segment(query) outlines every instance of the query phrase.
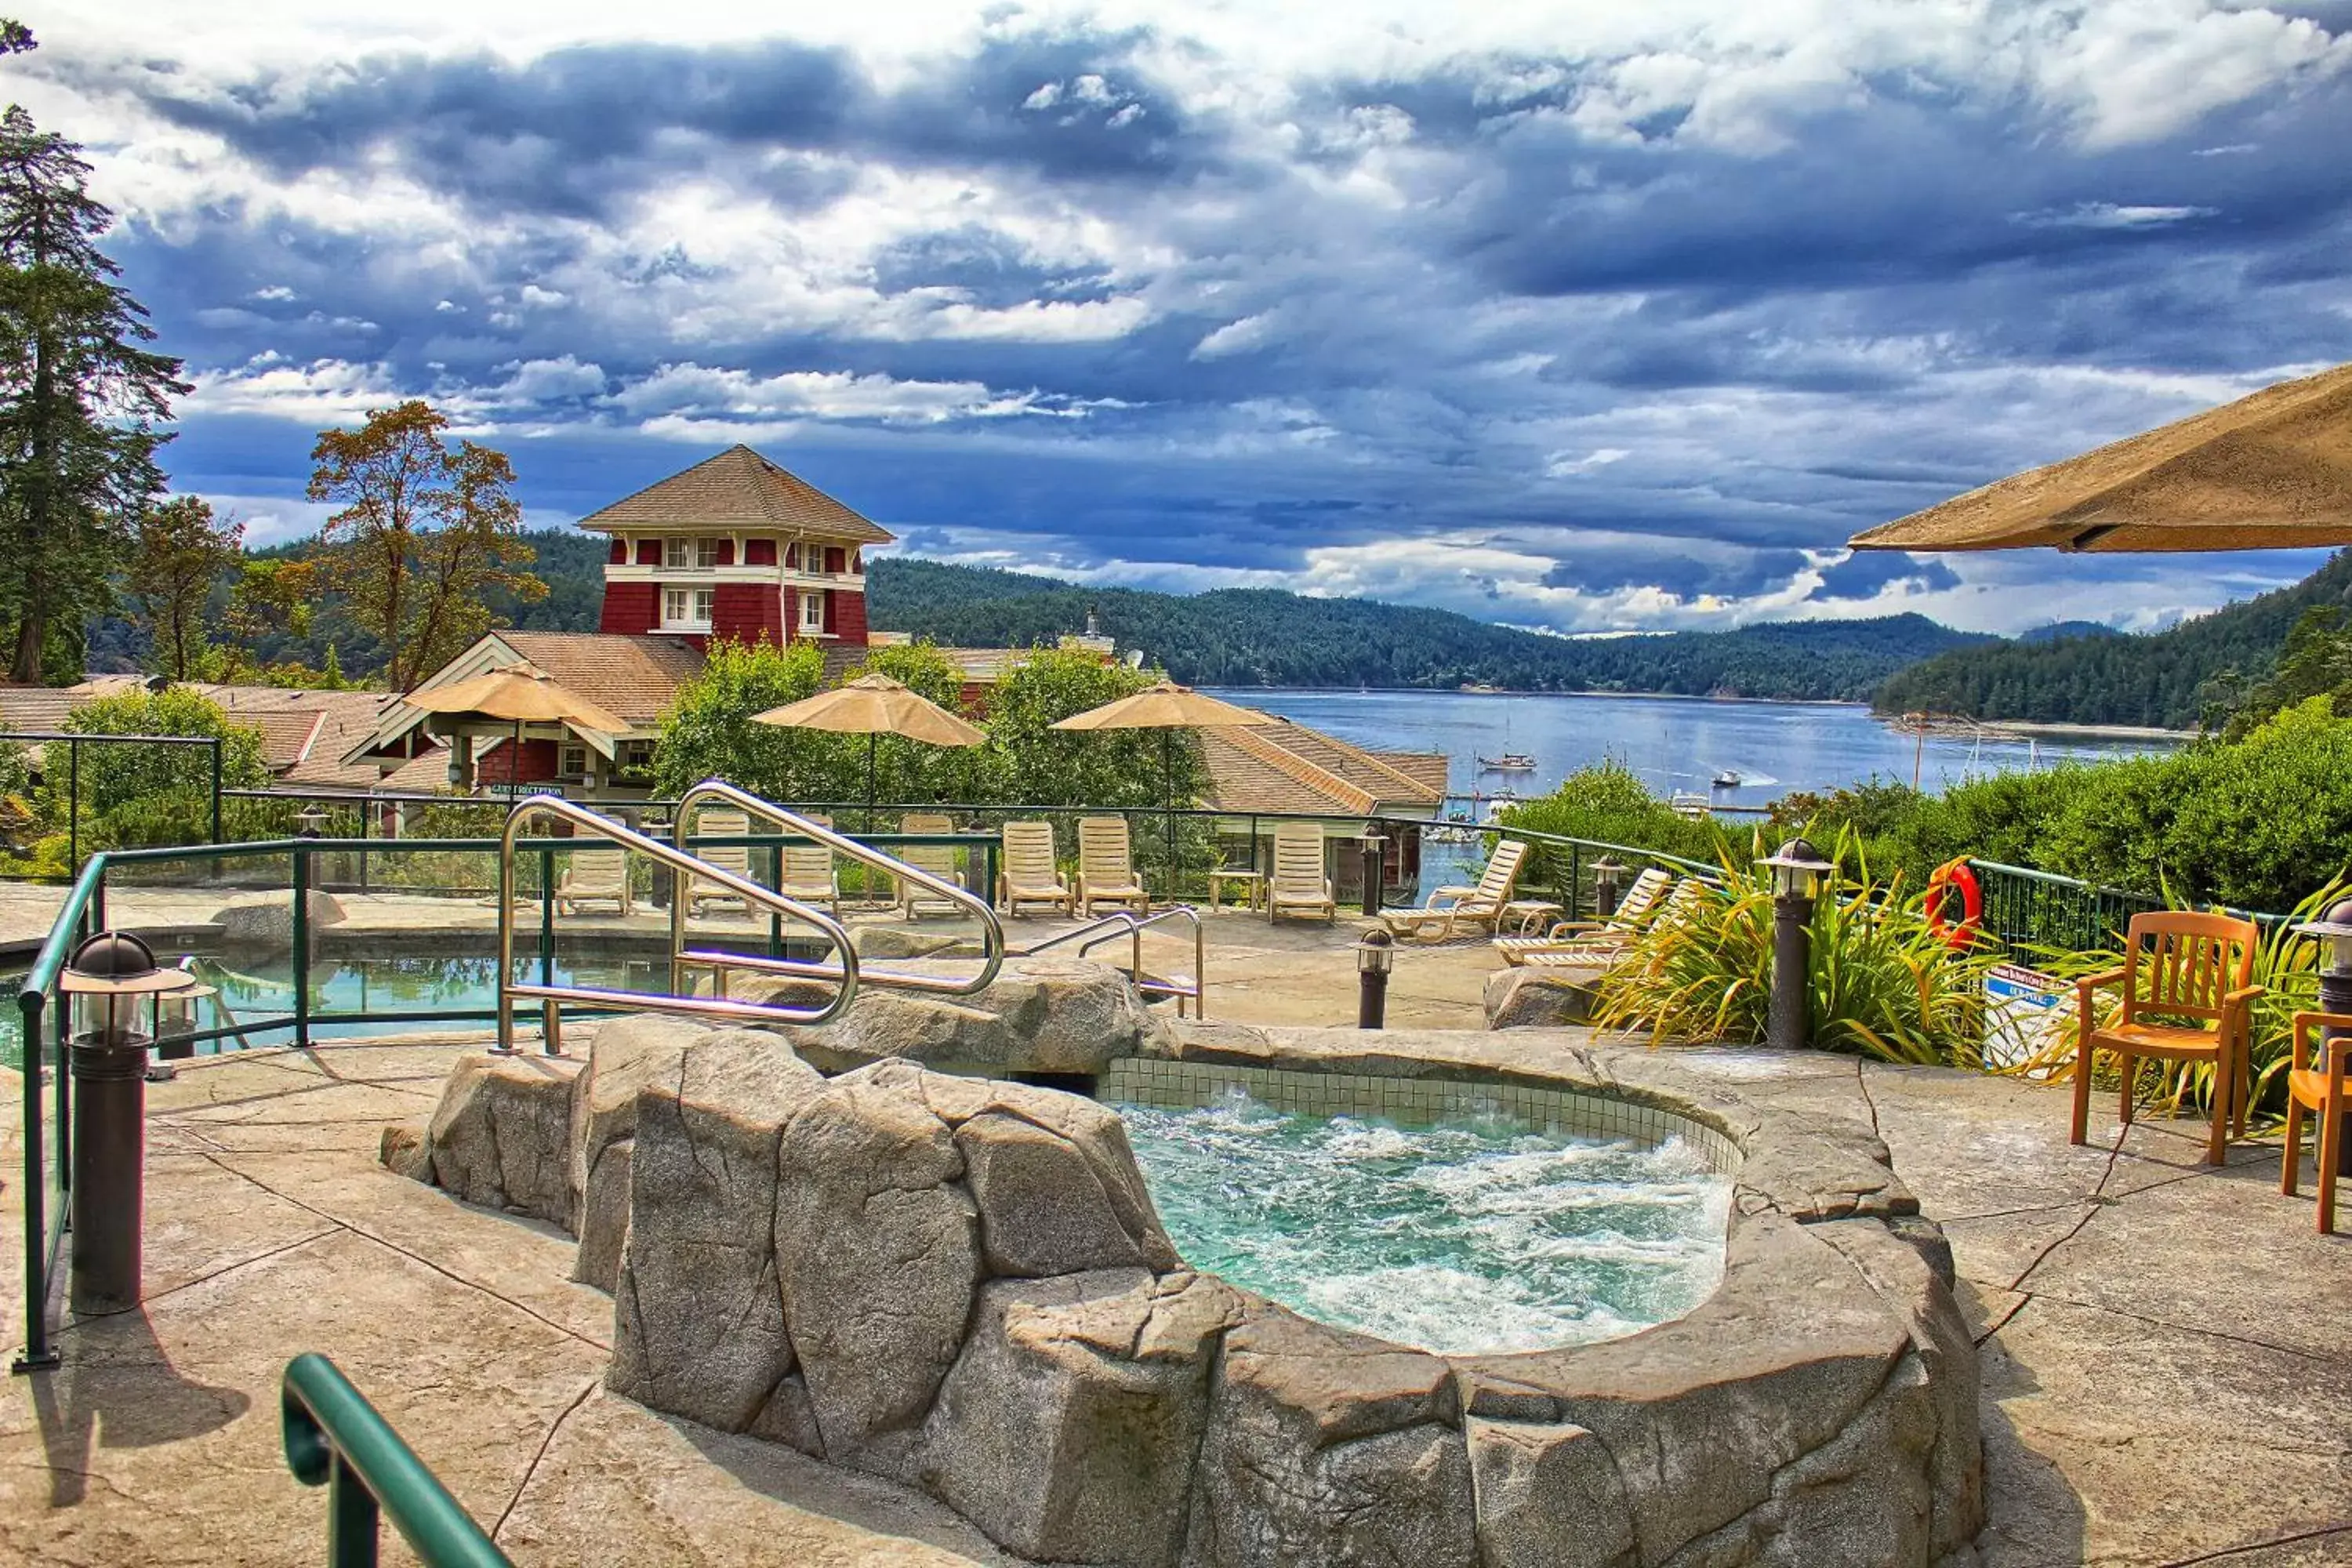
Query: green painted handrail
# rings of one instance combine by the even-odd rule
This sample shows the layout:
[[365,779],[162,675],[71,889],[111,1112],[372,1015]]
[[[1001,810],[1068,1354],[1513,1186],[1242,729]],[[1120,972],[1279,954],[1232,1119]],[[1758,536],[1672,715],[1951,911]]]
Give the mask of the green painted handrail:
[[289,1469],[300,1484],[328,1488],[329,1568],[372,1568],[378,1561],[379,1514],[385,1514],[426,1568],[514,1568],[507,1557],[370,1403],[326,1356],[310,1352],[292,1359],[284,1373],[281,1401],[283,1443]]

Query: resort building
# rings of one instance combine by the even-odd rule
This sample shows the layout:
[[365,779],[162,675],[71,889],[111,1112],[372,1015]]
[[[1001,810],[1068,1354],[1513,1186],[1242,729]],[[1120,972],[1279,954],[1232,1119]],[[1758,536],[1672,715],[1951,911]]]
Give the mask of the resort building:
[[[1269,852],[1276,820],[1263,814],[1312,815],[1322,821],[1335,896],[1342,901],[1360,898],[1363,884],[1360,843],[1368,816],[1438,817],[1447,789],[1447,757],[1442,752],[1370,751],[1286,719],[1271,725],[1209,729],[1200,731],[1209,784],[1207,805],[1224,815],[1216,826],[1220,839],[1247,841],[1250,864],[1263,864]],[[1419,881],[1421,842],[1418,829],[1383,829],[1384,887],[1412,887]]]

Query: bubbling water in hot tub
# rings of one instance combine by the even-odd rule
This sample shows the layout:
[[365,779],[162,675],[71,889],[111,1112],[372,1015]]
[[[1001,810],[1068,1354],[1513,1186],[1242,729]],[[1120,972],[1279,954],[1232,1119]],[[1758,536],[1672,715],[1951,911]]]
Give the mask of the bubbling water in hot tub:
[[1689,1312],[1721,1279],[1731,1184],[1679,1138],[1649,1147],[1485,1116],[1416,1128],[1354,1117],[1286,1115],[1233,1091],[1205,1109],[1119,1108],[1164,1225],[1186,1262],[1328,1324],[1443,1353],[1507,1352],[1575,1345],[1619,1337]]

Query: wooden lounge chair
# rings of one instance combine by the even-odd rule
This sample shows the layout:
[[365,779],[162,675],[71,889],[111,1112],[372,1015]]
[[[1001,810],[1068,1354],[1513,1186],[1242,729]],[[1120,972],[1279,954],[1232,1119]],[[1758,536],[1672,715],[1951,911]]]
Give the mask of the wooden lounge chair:
[[[807,905],[824,907],[839,918],[839,882],[832,848],[819,843],[787,845],[782,851],[781,893]],[[830,816],[815,816],[808,819],[823,826],[832,826]]]
[[1081,917],[1091,918],[1097,904],[1115,904],[1149,915],[1150,897],[1133,869],[1129,826],[1124,817],[1086,817],[1079,822],[1079,867],[1076,885],[1076,897]]
[[1686,877],[1678,881],[1641,928],[1620,931],[1604,931],[1585,938],[1570,937],[1538,949],[1523,952],[1515,962],[1531,968],[1606,969],[1622,959],[1642,930],[1671,927],[1687,921],[1712,891],[1712,884],[1696,877]]
[[2316,1012],[2299,1012],[2294,1016],[2280,1192],[2288,1196],[2295,1195],[2304,1122],[2307,1111],[2317,1118],[2314,1151],[2317,1170],[2316,1228],[2323,1234],[2335,1234],[2336,1189],[2346,1134],[2347,1065],[2352,1065],[2352,1037],[2322,1038],[2315,1058],[2313,1031],[2352,1030],[2352,1016]]
[[[700,811],[694,820],[694,837],[743,837],[751,832],[748,817],[740,810],[713,808]],[[747,846],[695,847],[691,851],[707,864],[750,881],[751,851]],[[688,915],[698,915],[706,904],[724,901],[746,908],[740,896],[697,879],[688,894]]]
[[1635,932],[1665,896],[1674,880],[1672,874],[1657,867],[1643,870],[1624,894],[1614,912],[1603,921],[1566,921],[1555,922],[1543,936],[1497,936],[1492,942],[1509,964],[1520,964],[1528,954],[1556,950],[1568,945],[1623,940]]
[[617,914],[625,916],[633,912],[628,854],[616,847],[606,850],[589,848],[570,851],[557,885],[556,897],[560,911],[572,914],[586,903],[612,903]]
[[1053,825],[1044,821],[1007,821],[1002,827],[1003,863],[998,878],[997,900],[1009,915],[1019,918],[1024,906],[1044,905],[1066,916],[1073,910],[1075,896],[1070,886],[1062,879],[1057,868]]
[[[2119,1119],[2132,1121],[2137,1069],[2143,1058],[2213,1062],[2215,1077],[2206,1163],[2221,1165],[2232,1131],[2242,1136],[2251,1073],[2251,1006],[2264,988],[2250,983],[2260,932],[2252,921],[2215,914],[2167,910],[2136,915],[2128,924],[2122,967],[2076,981],[2079,1014],[2070,1142],[2086,1142],[2092,1065],[2098,1050],[2117,1055],[2122,1071]],[[2096,1025],[2095,998],[2100,988],[2120,985],[2120,1007],[2105,1026]],[[2212,1026],[2176,1022],[2181,1019],[2209,1021]]]
[[1506,905],[1510,901],[1528,847],[1524,840],[1506,839],[1497,845],[1475,887],[1447,885],[1431,890],[1422,909],[1391,912],[1382,917],[1391,932],[1401,936],[1447,939],[1460,927],[1482,928],[1491,933]]
[[1266,890],[1265,909],[1270,923],[1287,913],[1322,918],[1328,924],[1336,921],[1336,900],[1332,883],[1326,874],[1325,840],[1321,826],[1312,823],[1286,822],[1276,825],[1273,838],[1273,868]]
[[[957,851],[952,846],[901,846],[896,851],[898,859],[950,883],[958,882]],[[963,906],[923,889],[903,878],[899,879],[898,916],[903,920],[914,921],[927,914],[950,915],[961,912]],[[950,834],[955,831],[953,818],[944,814],[909,814],[902,818],[901,832],[911,834]]]

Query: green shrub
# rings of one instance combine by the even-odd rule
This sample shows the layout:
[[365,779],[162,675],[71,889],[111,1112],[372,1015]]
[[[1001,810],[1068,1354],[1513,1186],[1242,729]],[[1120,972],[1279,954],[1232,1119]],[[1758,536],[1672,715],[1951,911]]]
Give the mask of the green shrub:
[[[1652,850],[1711,865],[1729,855],[1746,855],[1752,837],[1745,828],[1726,829],[1708,819],[1685,816],[1652,793],[1638,776],[1616,760],[1606,760],[1571,773],[1552,794],[1507,807],[1498,820],[1507,827]],[[1523,881],[1555,888],[1564,883],[1570,867],[1567,852],[1536,843]],[[1583,857],[1588,872],[1591,856]]]

